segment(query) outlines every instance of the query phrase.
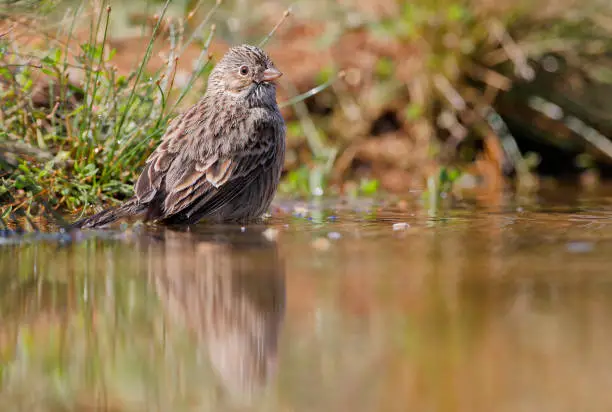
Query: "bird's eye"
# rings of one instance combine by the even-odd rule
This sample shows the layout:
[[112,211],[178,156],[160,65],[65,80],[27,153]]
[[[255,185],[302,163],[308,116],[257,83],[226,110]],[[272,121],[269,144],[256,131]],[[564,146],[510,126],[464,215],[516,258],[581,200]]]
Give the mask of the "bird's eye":
[[246,76],[249,72],[249,67],[244,65],[240,67],[240,74],[244,76]]

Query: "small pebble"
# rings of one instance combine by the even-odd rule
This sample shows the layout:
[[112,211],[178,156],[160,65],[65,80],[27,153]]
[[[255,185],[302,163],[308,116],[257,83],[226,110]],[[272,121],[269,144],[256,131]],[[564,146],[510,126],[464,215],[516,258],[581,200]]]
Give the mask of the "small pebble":
[[409,224],[404,222],[399,222],[401,223],[397,223],[393,224],[393,230],[396,231],[407,230],[410,226]]
[[302,206],[295,206],[294,209],[294,216],[299,217],[305,217],[308,213],[308,209]]
[[343,236],[340,233],[336,232],[331,232],[327,235],[329,239],[336,240],[341,238]]
[[279,229],[272,228],[268,228],[263,232],[263,236],[270,241],[271,241],[275,240],[278,236],[279,231],[277,230]]
[[311,244],[314,249],[321,251],[327,251],[331,247],[331,243],[327,238],[321,237],[316,239],[311,243]]
[[586,242],[576,241],[574,242],[569,242],[566,244],[566,248],[568,252],[573,253],[587,253],[593,251],[595,245],[591,242]]

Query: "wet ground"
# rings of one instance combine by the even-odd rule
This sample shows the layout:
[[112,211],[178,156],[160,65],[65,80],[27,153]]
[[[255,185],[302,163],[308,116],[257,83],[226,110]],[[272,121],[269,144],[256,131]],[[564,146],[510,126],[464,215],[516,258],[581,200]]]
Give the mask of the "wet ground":
[[281,203],[268,224],[243,228],[199,226],[188,229],[140,229],[112,232],[83,232],[75,237],[57,234],[0,237],[0,406],[9,411],[461,411],[612,411],[612,269],[612,189],[590,194],[570,189],[524,198],[509,195],[498,199],[496,207],[481,207],[478,201],[461,202],[432,214],[415,199],[386,206],[370,202],[309,204]]

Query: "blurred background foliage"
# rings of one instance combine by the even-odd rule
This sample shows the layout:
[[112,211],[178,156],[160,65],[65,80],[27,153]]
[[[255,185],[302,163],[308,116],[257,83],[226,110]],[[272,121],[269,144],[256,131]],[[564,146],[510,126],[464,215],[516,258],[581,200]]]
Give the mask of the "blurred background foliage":
[[[292,196],[344,195],[369,197],[382,191],[402,194],[413,189],[447,191],[473,189],[499,192],[513,185],[524,190],[537,188],[542,176],[570,177],[590,186],[609,173],[612,156],[612,85],[612,2],[598,0],[498,1],[483,0],[345,1],[226,0],[154,1],[2,1],[1,44],[0,192],[4,212],[19,209],[36,216],[41,198],[55,208],[72,212],[130,197],[132,184],[144,160],[160,138],[169,119],[204,93],[207,72],[229,45],[244,42],[258,44],[289,9],[291,13],[265,47],[283,73],[279,97],[288,128],[288,147],[282,193]],[[292,98],[322,84],[332,85],[304,100]]]

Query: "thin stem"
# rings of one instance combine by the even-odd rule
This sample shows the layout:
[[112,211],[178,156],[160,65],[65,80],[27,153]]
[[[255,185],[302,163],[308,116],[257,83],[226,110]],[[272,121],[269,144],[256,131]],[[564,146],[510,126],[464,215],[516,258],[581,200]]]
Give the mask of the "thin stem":
[[[90,130],[92,121],[93,113],[93,108],[98,86],[101,69],[103,65],[104,55],[104,50],[107,38],[110,16],[111,8],[109,4],[106,9],[107,13],[101,46],[100,57],[99,56],[98,67],[95,71],[95,75],[93,88],[89,110],[88,117],[87,130]],[[97,143],[97,139],[94,139],[94,143]]]
[[204,61],[204,57],[208,55],[208,51],[216,30],[216,26],[213,24],[211,27],[210,33],[208,38],[203,49],[198,58],[199,67],[190,78],[187,84],[183,89],[179,97],[172,107],[168,114],[171,115],[182,100],[190,90],[192,86],[195,81],[201,74],[204,70],[206,66],[210,61],[210,59],[208,56]]
[[[106,161],[109,163],[113,155],[117,140],[121,134],[121,130],[127,118],[127,114],[128,114],[134,101],[136,90],[145,67],[152,53],[153,45],[165,14],[170,4],[171,0],[166,0],[157,22],[155,26],[142,62],[141,63],[138,71],[125,108],[122,114],[115,132],[115,138],[112,144],[112,146],[107,155]],[[103,172],[103,180],[106,176]]]
[[[94,64],[95,52],[97,44],[97,38],[99,31],[101,25],[104,2],[101,2],[100,9],[98,16],[96,20],[96,25],[95,30],[90,31],[90,36],[88,45],[89,47],[87,54],[88,61],[87,64],[88,68],[93,68]],[[86,83],[85,90],[87,96],[90,91],[90,87],[93,74],[91,70],[87,70],[86,77]],[[90,116],[91,104],[87,107],[87,111],[85,114],[89,120]],[[81,130],[80,137],[84,136],[83,130]],[[94,85],[94,91],[95,89],[95,83]]]
[[222,3],[222,0],[217,0],[215,6],[213,6],[204,19],[193,32],[189,38],[185,43],[179,52],[179,56],[182,55],[195,38],[196,34],[202,31],[202,30],[207,24]]
[[162,90],[169,91],[168,87],[171,83],[172,73],[176,71],[177,59],[175,59],[177,47],[177,38],[178,36],[174,24],[170,21],[169,27],[170,49],[168,60],[168,66],[166,71],[164,74],[164,78],[162,81]]
[[321,92],[329,87],[335,83],[339,79],[343,78],[345,75],[345,71],[341,71],[335,76],[334,76],[326,82],[320,85],[315,87],[304,93],[296,96],[286,101],[279,104],[280,108],[297,104]]
[[203,0],[199,0],[190,12],[188,13],[187,20],[190,20],[195,14],[199,8],[203,3]]
[[291,14],[291,7],[289,7],[283,14],[280,20],[279,21],[265,38],[260,42],[259,47],[262,48],[267,44],[272,37],[284,22]]

